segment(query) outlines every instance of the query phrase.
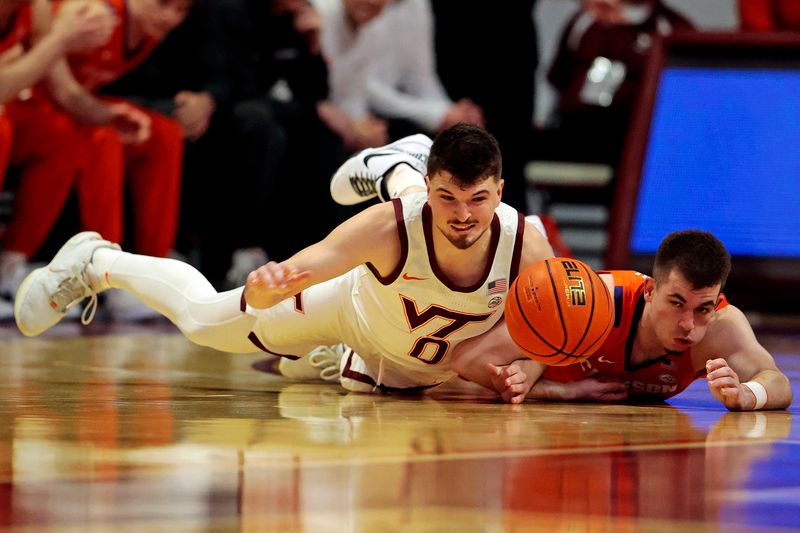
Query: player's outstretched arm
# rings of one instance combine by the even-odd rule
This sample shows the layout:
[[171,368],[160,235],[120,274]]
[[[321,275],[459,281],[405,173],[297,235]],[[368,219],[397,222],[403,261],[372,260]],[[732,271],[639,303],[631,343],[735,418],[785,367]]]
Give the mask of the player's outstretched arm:
[[267,308],[311,286],[343,274],[362,264],[370,262],[381,274],[391,272],[399,259],[401,250],[393,204],[385,203],[370,207],[344,222],[336,228],[324,239],[302,250],[282,263],[270,262],[249,274],[245,288],[245,300],[250,307],[258,309]]
[[789,380],[777,367],[773,358],[769,353],[757,340],[749,323],[743,313],[732,305],[718,311],[719,317],[710,328],[705,340],[701,343],[699,353],[706,358],[707,381],[712,394],[730,410],[785,409],[792,403],[792,393]]

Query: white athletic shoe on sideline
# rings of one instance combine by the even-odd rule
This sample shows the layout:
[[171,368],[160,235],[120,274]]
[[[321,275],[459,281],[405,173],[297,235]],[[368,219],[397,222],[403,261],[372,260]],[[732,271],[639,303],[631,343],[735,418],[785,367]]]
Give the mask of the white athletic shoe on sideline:
[[423,134],[414,134],[379,148],[368,148],[351,157],[341,165],[333,175],[330,185],[331,197],[340,205],[353,205],[379,196],[383,202],[388,200],[388,194],[382,188],[384,176],[401,163],[406,163],[425,176],[427,171],[427,161],[432,143],[431,139]]
[[100,248],[120,249],[119,245],[106,241],[97,232],[83,232],[74,236],[65,243],[47,266],[35,270],[24,279],[16,294],[14,310],[16,322],[19,329],[25,336],[35,336],[45,331],[60,321],[71,307],[87,297],[91,298],[81,317],[82,323],[87,324],[93,319],[97,304],[97,290],[90,286],[89,277],[92,257],[95,251]]
[[278,368],[281,375],[289,379],[305,381],[314,381],[337,382],[340,376],[340,362],[346,349],[343,343],[331,346],[320,346],[312,351],[306,356],[296,360],[292,360],[284,357],[279,361]]

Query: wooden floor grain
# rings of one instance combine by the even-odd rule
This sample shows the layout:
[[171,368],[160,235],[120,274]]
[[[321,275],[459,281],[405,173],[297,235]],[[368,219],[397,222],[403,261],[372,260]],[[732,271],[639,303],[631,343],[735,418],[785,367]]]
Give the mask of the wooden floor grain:
[[[795,531],[800,529],[800,428],[797,411],[729,413],[716,403],[701,380],[668,404],[642,406],[536,403],[513,406],[471,395],[470,387],[447,385],[426,396],[409,398],[350,394],[334,385],[295,383],[250,368],[259,355],[228,355],[193,346],[169,326],[160,323],[147,327],[79,326],[65,323],[41,338],[24,339],[9,326],[0,330],[0,526],[22,531],[485,531],[599,532],[604,531]],[[772,332],[760,337],[792,380],[796,399],[800,397],[800,335]]]

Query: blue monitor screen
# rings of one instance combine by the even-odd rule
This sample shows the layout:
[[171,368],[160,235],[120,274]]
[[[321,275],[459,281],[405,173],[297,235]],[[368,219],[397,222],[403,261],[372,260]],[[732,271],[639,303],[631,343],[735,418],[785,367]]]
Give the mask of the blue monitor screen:
[[723,241],[733,255],[760,257],[800,257],[800,71],[776,69],[667,67],[662,72],[651,124],[630,242],[631,253],[644,255],[653,254],[662,238],[672,230],[695,228],[711,231]]

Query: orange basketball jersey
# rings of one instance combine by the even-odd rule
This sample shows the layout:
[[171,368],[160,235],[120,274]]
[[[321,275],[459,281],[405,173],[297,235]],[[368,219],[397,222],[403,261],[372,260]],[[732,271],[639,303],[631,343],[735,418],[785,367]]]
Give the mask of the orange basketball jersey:
[[6,32],[0,36],[0,62],[2,62],[2,55],[17,45],[27,46],[29,40],[32,32],[32,8],[30,2],[23,2],[20,6],[15,16],[14,22]]
[[[644,307],[644,283],[648,276],[632,271],[604,271],[613,276],[615,285],[613,298],[615,310],[614,326],[610,335],[598,351],[581,363],[559,367],[548,367],[543,377],[557,382],[566,383],[590,377],[618,379],[626,383],[630,398],[657,401],[669,398],[681,392],[695,380],[705,375],[705,369],[694,370],[692,363],[691,348],[679,354],[666,354],[656,359],[637,365],[631,363],[631,350]],[[729,305],[723,295],[716,309]]]
[[[126,42],[129,31],[128,27],[131,22],[126,0],[106,0],[106,5],[113,10],[118,20],[113,35],[105,45],[88,52],[72,54],[68,57],[69,64],[74,75],[78,82],[88,90],[93,91],[117,79],[137,66],[147,58],[159,41],[147,36],[133,49],[129,49]],[[63,0],[54,3],[56,11]]]

